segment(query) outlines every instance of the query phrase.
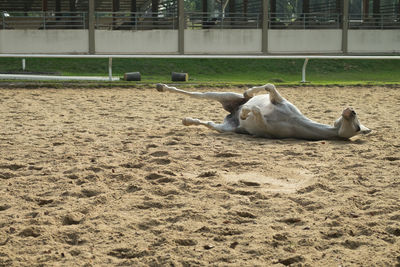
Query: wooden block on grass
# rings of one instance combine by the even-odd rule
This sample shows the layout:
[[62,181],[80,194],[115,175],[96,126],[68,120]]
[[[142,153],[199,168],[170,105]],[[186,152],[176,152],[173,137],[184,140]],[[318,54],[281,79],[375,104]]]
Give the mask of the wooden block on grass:
[[140,72],[128,72],[130,73],[125,73],[124,76],[124,80],[127,81],[141,81],[141,76]]
[[188,81],[188,73],[182,73],[172,72],[171,76],[171,80],[174,81]]

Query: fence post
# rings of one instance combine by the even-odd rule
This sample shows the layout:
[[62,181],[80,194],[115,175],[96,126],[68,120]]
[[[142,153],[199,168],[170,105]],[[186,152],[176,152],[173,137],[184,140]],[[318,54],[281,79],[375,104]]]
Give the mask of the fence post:
[[135,30],[139,29],[138,28],[138,19],[137,18],[138,14],[136,12],[135,14]]
[[305,58],[305,60],[303,64],[302,71],[302,81],[300,82],[305,83],[306,83],[306,70],[307,64],[309,59],[307,58]]
[[344,0],[343,6],[343,10],[342,27],[342,53],[346,54],[348,51],[348,36],[349,18],[349,0]]
[[89,0],[88,20],[89,20],[88,30],[89,34],[89,54],[95,54],[95,11],[95,5],[94,1],[96,0]]
[[108,71],[109,73],[109,81],[112,81],[112,59],[110,56],[109,61]]
[[46,27],[46,12],[43,12],[43,28],[45,31]]
[[184,2],[184,0],[178,0],[178,53],[180,54],[184,54],[184,39],[185,21]]
[[269,15],[269,0],[263,0],[262,11],[262,52],[263,54],[267,54],[268,52],[268,33]]
[[26,67],[26,61],[24,57],[22,60],[22,70],[25,71]]

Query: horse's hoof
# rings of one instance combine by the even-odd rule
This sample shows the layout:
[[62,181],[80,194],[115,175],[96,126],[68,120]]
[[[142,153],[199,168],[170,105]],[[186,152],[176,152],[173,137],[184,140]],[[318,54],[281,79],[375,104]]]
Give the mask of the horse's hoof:
[[188,126],[193,125],[194,119],[190,118],[186,118],[182,119],[182,124],[186,126]]
[[156,87],[157,91],[161,92],[165,92],[165,88],[163,84],[159,83],[156,85]]

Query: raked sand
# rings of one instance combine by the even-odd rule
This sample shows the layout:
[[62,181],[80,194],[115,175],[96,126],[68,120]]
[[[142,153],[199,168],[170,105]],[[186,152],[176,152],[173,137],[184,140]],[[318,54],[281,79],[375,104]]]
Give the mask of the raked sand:
[[[312,120],[332,124],[346,106],[352,106],[356,110],[362,123],[374,131],[369,135],[356,137],[349,141],[270,140],[235,134],[220,134],[204,127],[184,127],[180,120],[186,116],[219,122],[227,115],[217,102],[202,101],[170,93],[160,93],[153,89],[0,89],[0,266],[383,266],[400,266],[400,88],[344,88],[277,88],[281,93]],[[220,91],[242,92],[243,89],[216,89]]]

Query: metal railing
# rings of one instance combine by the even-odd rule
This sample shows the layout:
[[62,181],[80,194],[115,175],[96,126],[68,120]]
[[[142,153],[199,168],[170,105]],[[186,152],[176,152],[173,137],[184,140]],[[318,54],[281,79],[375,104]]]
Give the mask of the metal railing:
[[[88,16],[86,12],[30,12],[26,13],[22,12],[0,12],[0,29],[88,29]],[[163,29],[178,29],[178,18],[177,13],[159,12],[160,13],[142,12],[95,12],[95,29],[120,30],[140,30]],[[185,15],[185,27],[188,29],[257,29],[262,28],[262,15],[259,13],[218,13],[187,12]],[[339,29],[342,25],[342,15],[337,13],[270,13],[268,17],[268,29]],[[349,14],[349,29],[400,29],[400,14],[370,14],[367,16],[360,14]]]
[[178,18],[176,13],[163,13],[141,12],[96,12],[95,15],[96,19],[95,24],[96,29],[119,30],[139,30],[162,29],[178,29]]
[[294,13],[290,14],[278,13],[271,13],[269,21],[269,28],[274,29],[335,29],[340,28],[340,21],[341,15],[337,13]]
[[62,12],[57,13],[53,12],[30,12],[26,13],[20,12],[1,12],[0,23],[0,29],[83,29],[87,28],[86,24],[87,12]]
[[364,16],[361,14],[349,14],[349,29],[400,29],[400,14],[369,14],[368,16]]
[[191,29],[257,29],[262,27],[262,23],[261,14],[257,13],[246,13],[248,14],[240,13],[218,14],[213,13],[195,12],[189,12],[185,14],[186,28]]

